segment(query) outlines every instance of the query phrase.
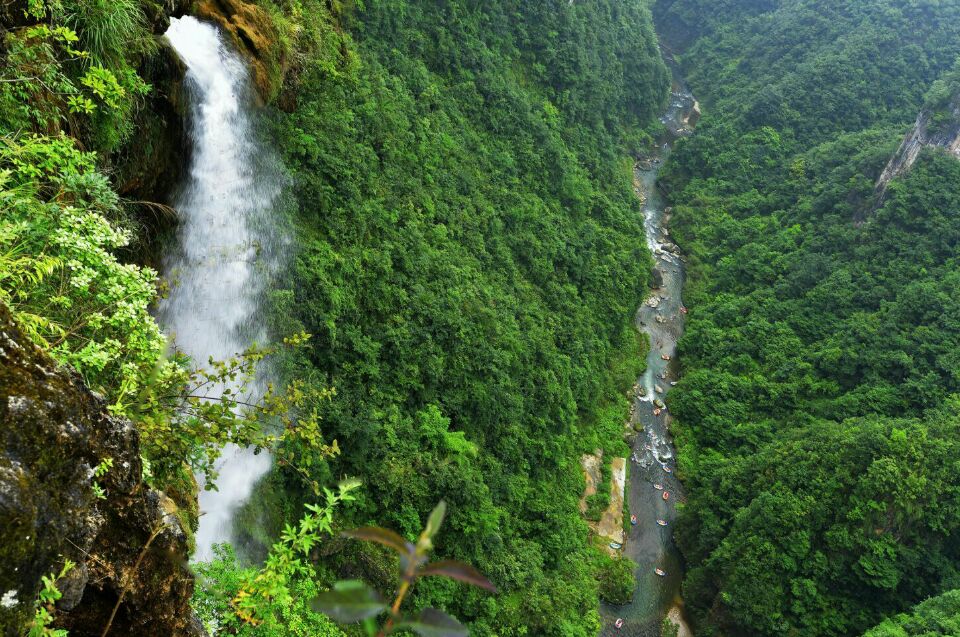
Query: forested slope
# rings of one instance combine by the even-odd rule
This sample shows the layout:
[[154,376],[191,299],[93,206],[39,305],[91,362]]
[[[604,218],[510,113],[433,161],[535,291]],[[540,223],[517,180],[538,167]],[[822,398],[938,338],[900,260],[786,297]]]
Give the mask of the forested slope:
[[[324,484],[347,473],[364,479],[363,495],[345,523],[377,523],[412,537],[433,505],[443,497],[451,509],[440,552],[474,564],[501,588],[497,599],[445,583],[425,582],[414,604],[437,604],[472,622],[474,633],[593,634],[598,626],[595,560],[577,504],[583,484],[577,459],[583,450],[620,445],[626,392],[644,358],[631,320],[646,287],[651,265],[643,237],[641,211],[632,191],[629,154],[664,103],[670,80],[657,50],[649,12],[642,2],[433,2],[386,0],[328,9],[315,2],[302,2],[302,13],[277,6],[298,54],[279,102],[290,112],[277,116],[275,131],[294,178],[299,246],[289,290],[275,295],[279,330],[311,332],[307,354],[289,362],[288,375],[337,389],[334,400],[320,404],[326,437],[338,440],[343,454],[313,467],[311,477]],[[299,475],[275,476],[287,493],[299,491]],[[355,564],[384,563],[373,554],[349,559]]]
[[960,591],[954,590],[925,601],[908,613],[904,613],[883,621],[881,624],[867,632],[864,637],[935,637],[958,634],[960,630]]
[[[19,0],[0,8],[0,200],[0,298],[30,338],[106,398],[112,414],[132,419],[142,442],[144,482],[175,497],[185,530],[196,524],[194,471],[208,471],[225,442],[274,448],[278,469],[254,500],[271,496],[280,522],[295,522],[341,476],[358,476],[365,483],[358,501],[337,518],[336,529],[373,522],[413,538],[438,500],[446,499],[450,511],[437,551],[477,565],[500,588],[495,598],[442,579],[421,582],[409,606],[437,605],[471,622],[474,634],[594,634],[598,627],[598,579],[611,562],[592,547],[577,505],[583,482],[577,459],[587,449],[620,450],[626,391],[636,378],[644,347],[631,323],[651,271],[639,205],[631,189],[631,153],[644,143],[668,92],[669,77],[657,50],[650,12],[643,2],[496,1],[431,3],[419,0],[208,2]],[[236,393],[210,402],[195,390],[248,376],[266,353],[258,348],[197,374],[182,355],[165,356],[166,339],[149,313],[165,288],[151,269],[130,264],[153,261],[177,213],[161,205],[183,158],[182,67],[162,36],[169,15],[195,11],[220,22],[250,56],[277,144],[293,177],[290,196],[298,238],[285,286],[271,295],[272,338],[312,333],[306,348],[279,356],[277,371],[293,387],[266,402],[272,427],[261,428],[260,411],[242,411]],[[319,565],[294,562],[296,575],[240,569],[229,560],[205,568],[197,605],[208,625],[244,634],[338,634],[331,624],[308,608],[309,600],[339,576],[363,576],[385,591],[396,589],[392,557],[339,539],[324,543]],[[16,599],[18,623],[37,610],[36,626],[69,622],[69,615],[40,617],[38,577]],[[259,539],[272,544],[280,529],[266,521]],[[63,564],[30,564],[31,573],[57,573]]]
[[960,49],[960,3],[913,1],[732,3],[721,13],[710,3],[676,1],[657,4],[658,19],[688,39],[681,63],[706,112],[695,136],[678,147],[664,179],[675,207],[675,236],[692,260],[685,298],[691,310],[680,352],[683,377],[668,403],[677,419],[681,471],[690,494],[676,535],[690,568],[684,586],[685,600],[703,635],[857,635],[887,616],[960,584],[957,402],[960,341],[957,240],[960,235],[960,162],[940,150],[926,149],[912,169],[893,181],[881,206],[875,210],[875,181],[913,123],[932,84],[951,67]]

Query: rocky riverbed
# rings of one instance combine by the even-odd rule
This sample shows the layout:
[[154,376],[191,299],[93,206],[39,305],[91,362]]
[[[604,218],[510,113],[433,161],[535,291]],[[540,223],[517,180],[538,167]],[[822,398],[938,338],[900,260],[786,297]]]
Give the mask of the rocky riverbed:
[[[683,635],[691,635],[683,616],[679,595],[683,564],[672,540],[672,526],[676,516],[676,503],[683,500],[682,485],[675,475],[675,453],[670,434],[670,414],[664,399],[678,377],[674,361],[677,342],[682,333],[686,309],[682,303],[684,260],[680,248],[670,238],[668,227],[671,210],[657,188],[657,177],[675,139],[690,134],[699,114],[699,105],[684,84],[678,80],[674,85],[668,110],[661,119],[667,132],[647,156],[637,161],[634,173],[635,192],[643,203],[645,229],[648,246],[655,260],[651,293],[637,312],[637,327],[648,336],[650,346],[646,371],[634,389],[634,402],[626,432],[635,432],[626,497],[629,511],[638,517],[625,538],[623,553],[637,563],[637,590],[631,603],[623,606],[603,605],[603,635],[659,636],[661,623],[666,616],[677,625]],[[623,626],[617,630],[615,623],[618,618],[623,619]]]

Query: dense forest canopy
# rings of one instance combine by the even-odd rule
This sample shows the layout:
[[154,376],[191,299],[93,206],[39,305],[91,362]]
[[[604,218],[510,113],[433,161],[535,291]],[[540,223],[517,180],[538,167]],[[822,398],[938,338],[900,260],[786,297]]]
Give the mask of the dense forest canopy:
[[665,184],[675,205],[675,235],[692,260],[685,298],[692,309],[679,353],[684,377],[668,402],[677,420],[681,467],[690,495],[677,536],[690,568],[684,586],[685,600],[702,634],[801,635],[856,635],[889,614],[958,585],[958,498],[953,447],[957,438],[955,394],[960,390],[957,257],[960,163],[940,150],[926,149],[911,170],[892,182],[878,210],[874,183],[923,106],[930,85],[951,81],[949,72],[960,50],[956,2],[734,2],[722,13],[702,2],[659,2],[655,10],[660,23],[689,35],[681,63],[706,112],[695,136],[681,145],[669,164]]
[[957,634],[960,629],[960,591],[954,590],[925,601],[917,606],[912,612],[898,615],[892,618],[884,620],[881,624],[865,633],[864,637],[936,637],[940,635],[950,635]]
[[307,355],[293,362],[292,374],[337,388],[337,398],[324,407],[325,434],[338,440],[344,453],[318,474],[325,479],[344,474],[364,476],[365,488],[352,518],[412,533],[439,496],[448,499],[452,540],[440,546],[444,554],[472,562],[503,589],[500,597],[483,601],[440,586],[423,590],[420,603],[441,603],[471,620],[477,635],[522,629],[543,634],[591,634],[597,629],[596,595],[586,530],[576,506],[583,485],[577,462],[581,451],[619,444],[625,392],[643,359],[630,321],[646,286],[651,262],[645,247],[639,205],[631,190],[627,139],[643,140],[639,132],[661,109],[670,82],[657,51],[649,13],[642,3],[492,2],[425,3],[393,0],[368,3],[344,19],[350,32],[339,36],[343,48],[321,52],[298,73],[296,110],[278,117],[275,126],[294,176],[301,241],[290,290],[277,296],[279,312],[313,335]]
[[[130,488],[164,491],[184,528],[197,527],[195,472],[208,473],[225,442],[271,448],[276,463],[238,519],[247,551],[267,556],[262,565],[245,565],[227,545],[198,570],[195,610],[210,631],[259,636],[345,634],[310,603],[342,578],[361,578],[383,592],[396,590],[404,542],[475,566],[498,587],[498,595],[433,576],[418,581],[403,610],[439,607],[463,619],[475,635],[595,635],[600,629],[599,599],[621,603],[633,594],[633,564],[599,552],[577,505],[585,483],[578,460],[587,450],[627,456],[622,436],[627,391],[640,373],[647,347],[632,324],[651,277],[641,207],[632,187],[633,160],[657,138],[670,83],[653,24],[704,108],[696,134],[679,142],[660,177],[673,209],[671,234],[689,260],[684,300],[690,311],[678,357],[682,378],[668,399],[687,498],[673,532],[687,564],[682,596],[698,635],[911,637],[954,634],[960,622],[960,163],[943,138],[960,129],[960,0],[626,0],[266,0],[198,4],[136,0],[22,0],[0,5],[0,299],[26,336],[103,398],[105,414],[133,421],[144,468]],[[264,303],[271,339],[290,347],[253,348],[200,374],[173,351],[152,315],[167,285],[152,268],[177,217],[161,203],[182,169],[182,65],[162,37],[170,12],[242,13],[253,74],[263,96],[264,133],[281,153],[291,181],[276,222],[296,231],[290,262]],[[209,402],[192,389],[251,375],[268,353],[279,387],[258,410],[242,410],[236,396]],[[60,612],[54,576],[24,605],[3,591],[0,621],[32,621],[37,635],[52,635]],[[927,147],[877,183],[916,121]],[[403,538],[366,531],[374,545],[338,537],[339,530],[364,525],[387,526]],[[90,467],[88,500],[101,499],[110,461]]]
[[[350,474],[365,483],[336,525],[376,523],[414,538],[436,501],[446,499],[449,511],[439,554],[473,563],[501,588],[495,599],[439,579],[421,584],[412,606],[438,605],[471,622],[475,634],[595,634],[601,583],[613,581],[615,566],[592,546],[577,504],[583,485],[578,456],[597,447],[625,452],[621,438],[627,391],[642,365],[644,344],[631,325],[652,265],[643,237],[641,208],[631,189],[631,154],[651,139],[647,131],[666,101],[670,77],[659,55],[649,9],[643,2],[473,2],[264,0],[242,11],[274,40],[256,79],[269,87],[269,130],[293,178],[291,201],[298,241],[285,284],[270,295],[269,312],[274,340],[308,331],[307,346],[280,356],[276,372],[295,387],[290,401],[268,406],[272,418],[282,406],[323,420],[322,439],[313,419],[285,421],[277,469],[254,500],[275,503],[248,531],[269,546],[286,522],[297,522],[323,486]],[[127,165],[172,176],[171,166],[151,165],[149,156],[177,116],[170,109],[183,70],[160,38],[168,5],[132,1],[33,0],[4,7],[3,81],[0,85],[0,185],[6,210],[0,235],[0,296],[37,343],[71,366],[141,430],[151,484],[177,495],[191,520],[189,467],[206,471],[224,441],[270,445],[274,436],[258,437],[249,418],[235,421],[232,398],[211,406],[190,396],[193,378],[183,357],[164,358],[164,337],[148,313],[163,287],[153,270],[127,262],[156,262],[166,213],[161,205],[133,200],[139,186],[164,196]],[[227,549],[218,563],[201,569],[205,585],[198,604],[206,621],[256,635],[296,629],[338,632],[300,602],[285,608],[267,593],[260,624],[228,603],[258,575],[236,565]],[[303,597],[346,572],[364,576],[385,590],[395,586],[387,554],[336,542],[321,564],[301,567],[317,579],[296,589]],[[255,350],[223,368],[224,377],[249,372],[265,353]]]

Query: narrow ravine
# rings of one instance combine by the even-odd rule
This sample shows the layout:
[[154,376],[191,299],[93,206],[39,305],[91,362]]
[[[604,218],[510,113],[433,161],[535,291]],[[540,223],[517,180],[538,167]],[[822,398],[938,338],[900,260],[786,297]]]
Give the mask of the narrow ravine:
[[[189,108],[188,128],[192,152],[188,176],[176,195],[174,206],[180,217],[177,240],[164,261],[164,273],[171,291],[159,308],[159,319],[179,350],[190,356],[195,365],[205,365],[210,358],[223,361],[247,349],[254,342],[264,343],[265,327],[260,308],[267,281],[280,262],[281,239],[271,218],[278,203],[285,175],[275,153],[258,135],[251,80],[243,59],[227,45],[217,28],[188,16],[173,20],[166,35],[187,67],[185,86]],[[256,481],[270,469],[270,456],[228,444],[218,464],[217,490],[201,490],[199,501],[201,514],[194,558],[200,560],[210,558],[212,544],[231,540],[233,512],[249,497]],[[260,370],[253,387],[248,387],[246,401],[256,400],[263,392],[265,370]],[[207,396],[218,397],[225,387],[208,388]]]
[[[658,637],[662,620],[670,612],[672,616],[681,617],[679,592],[682,578],[682,564],[672,539],[677,502],[683,499],[682,486],[675,473],[675,453],[669,432],[670,415],[664,404],[665,396],[677,379],[674,361],[677,342],[683,332],[684,314],[682,295],[685,262],[669,235],[669,209],[657,187],[657,178],[675,140],[691,133],[699,112],[694,98],[674,68],[675,79],[668,109],[660,119],[667,131],[647,156],[637,162],[634,172],[635,191],[642,200],[647,244],[655,260],[654,290],[636,314],[637,327],[648,336],[650,345],[645,373],[638,382],[630,429],[642,427],[637,436],[630,463],[627,503],[631,514],[637,515],[637,524],[630,527],[623,553],[637,563],[637,589],[632,602],[623,606],[603,605],[602,612],[604,626],[601,634]],[[617,630],[615,623],[618,618],[623,619],[623,626]],[[658,575],[655,569],[660,569],[665,575]]]

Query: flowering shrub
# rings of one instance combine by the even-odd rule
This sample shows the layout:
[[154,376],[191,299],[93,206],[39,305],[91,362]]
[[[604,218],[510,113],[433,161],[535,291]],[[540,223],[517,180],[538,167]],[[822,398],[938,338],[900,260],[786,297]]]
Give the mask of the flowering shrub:
[[129,233],[110,221],[120,217],[118,199],[104,176],[95,170],[93,155],[79,151],[71,138],[31,136],[0,139],[0,207],[5,211],[0,221],[0,299],[8,304],[32,340],[49,351],[57,361],[73,366],[90,386],[107,397],[116,413],[125,413],[129,399],[141,391],[160,364],[165,348],[165,338],[148,310],[156,295],[157,275],[153,270],[119,262],[115,252],[129,243]]

